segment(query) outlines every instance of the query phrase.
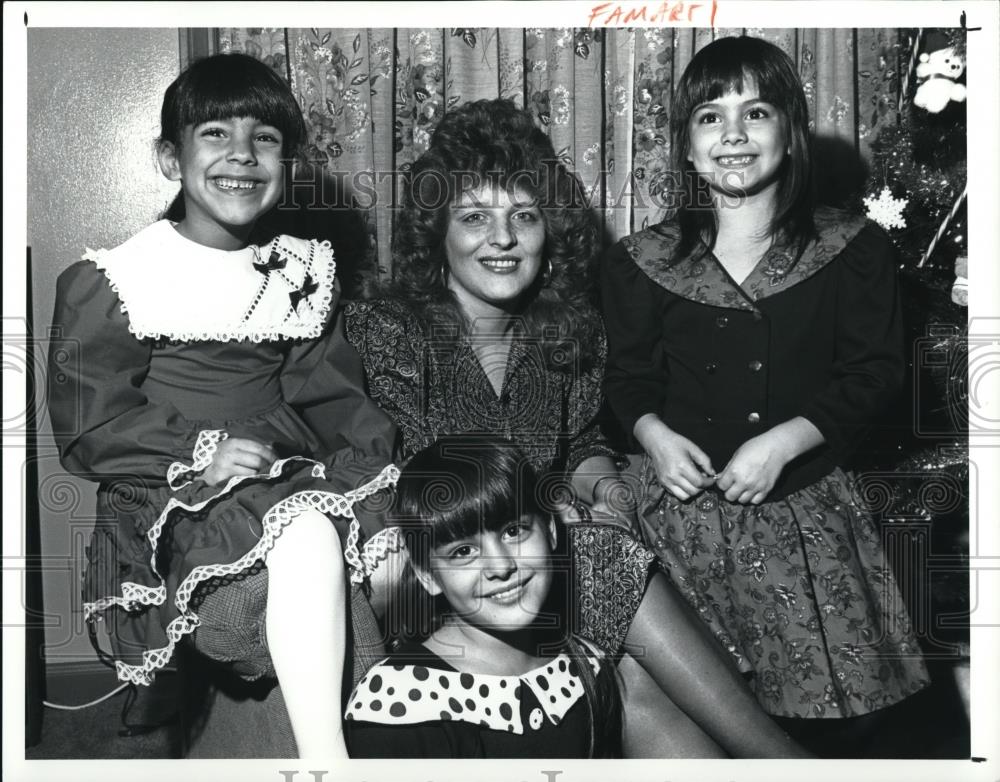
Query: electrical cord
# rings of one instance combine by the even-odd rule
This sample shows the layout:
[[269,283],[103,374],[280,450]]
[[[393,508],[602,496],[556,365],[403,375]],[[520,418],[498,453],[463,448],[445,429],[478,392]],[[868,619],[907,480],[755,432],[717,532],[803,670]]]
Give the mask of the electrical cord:
[[43,701],[43,706],[58,710],[73,711],[85,709],[96,705],[107,700],[117,694],[121,692],[129,686],[129,683],[124,683],[109,692],[87,703],[76,705],[69,705],[53,703],[48,701]]
[[[96,706],[127,689],[127,694],[121,712],[120,718],[122,726],[118,731],[118,736],[127,737],[146,734],[174,723],[178,720],[179,715],[175,713],[158,723],[146,724],[136,724],[128,722],[128,716],[138,697],[137,685],[130,682],[125,682],[99,697],[87,703],[76,705],[58,704],[43,700],[43,706],[53,709],[67,711],[77,711]],[[113,658],[101,649],[98,642],[95,627],[91,624],[87,627],[91,643],[97,654],[99,660],[109,667],[114,668]],[[173,673],[172,669],[166,668],[160,673]]]

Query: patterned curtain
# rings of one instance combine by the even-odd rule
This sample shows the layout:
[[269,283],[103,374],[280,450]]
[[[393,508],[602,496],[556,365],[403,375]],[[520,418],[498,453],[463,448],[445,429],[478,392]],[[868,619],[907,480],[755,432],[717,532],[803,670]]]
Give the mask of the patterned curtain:
[[745,33],[770,40],[789,53],[797,64],[805,87],[817,142],[822,187],[852,197],[863,187],[869,146],[882,126],[896,124],[899,36],[896,29],[494,29],[490,28],[368,29],[292,29],[222,28],[211,37],[217,51],[241,51],[267,62],[289,81],[305,113],[309,131],[308,156],[349,188],[364,207],[371,258],[380,278],[391,276],[392,205],[399,199],[399,174],[426,148],[430,135],[444,112],[469,99],[506,97],[529,109],[550,135],[558,155],[575,170],[604,220],[609,241],[663,218],[662,194],[670,157],[668,123],[674,86],[694,53],[712,39]]

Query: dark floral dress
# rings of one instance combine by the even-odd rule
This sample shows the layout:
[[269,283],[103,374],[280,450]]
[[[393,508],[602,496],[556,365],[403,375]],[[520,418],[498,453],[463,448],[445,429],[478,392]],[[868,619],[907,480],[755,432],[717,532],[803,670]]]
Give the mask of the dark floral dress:
[[[618,457],[600,432],[598,417],[602,402],[601,385],[606,351],[603,337],[590,367],[568,357],[566,366],[551,366],[539,345],[526,338],[513,340],[501,392],[497,394],[468,341],[446,328],[431,329],[431,335],[404,303],[392,300],[349,303],[345,312],[347,338],[362,355],[370,395],[394,421],[402,434],[404,456],[411,455],[446,434],[488,434],[501,436],[519,445],[540,476],[570,473],[590,456]],[[598,524],[572,525],[568,535],[577,585],[578,632],[611,652],[618,652],[644,593],[654,555],[643,544],[620,529]]]
[[657,413],[669,427],[699,445],[720,473],[740,445],[782,422],[802,415],[821,431],[826,443],[790,463],[760,506],[733,504],[712,488],[682,503],[657,482],[648,456],[642,466],[645,491],[642,519],[648,539],[672,580],[744,668],[755,671],[753,683],[764,710],[785,717],[853,717],[891,705],[929,684],[928,675],[905,607],[883,551],[878,527],[841,466],[872,420],[900,391],[904,363],[892,245],[883,231],[859,218],[824,208],[815,215],[819,236],[798,260],[784,247],[771,249],[739,286],[709,252],[673,258],[679,232],[670,222],[633,235],[608,252],[601,275],[610,350],[606,393],[627,432],[644,413]]

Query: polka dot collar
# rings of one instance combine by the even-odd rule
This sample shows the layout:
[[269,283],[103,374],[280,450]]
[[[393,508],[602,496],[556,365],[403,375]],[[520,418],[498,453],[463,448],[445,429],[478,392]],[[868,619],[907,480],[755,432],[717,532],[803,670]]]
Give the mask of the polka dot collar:
[[[418,664],[393,665],[391,657],[377,665],[360,680],[351,697],[344,719],[374,722],[389,725],[402,725],[436,721],[462,721],[496,730],[522,735],[525,731],[521,713],[522,687],[530,688],[546,718],[554,725],[559,724],[569,710],[585,693],[576,664],[567,654],[561,654],[546,664],[519,676],[507,676],[466,673]],[[600,661],[588,650],[587,659],[596,673],[600,667]],[[528,728],[538,730],[543,722],[533,714]]]

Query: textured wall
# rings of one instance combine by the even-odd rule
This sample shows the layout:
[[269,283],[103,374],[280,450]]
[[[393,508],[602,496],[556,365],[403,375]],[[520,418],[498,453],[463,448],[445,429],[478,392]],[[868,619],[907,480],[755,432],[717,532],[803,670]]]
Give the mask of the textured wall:
[[[27,88],[28,92],[27,233],[32,252],[36,333],[43,333],[51,320],[56,276],[80,257],[85,247],[113,247],[155,219],[168,203],[177,187],[159,175],[153,152],[163,91],[180,70],[177,29],[91,29],[37,28],[28,30]],[[51,664],[95,659],[83,629],[79,583],[82,553],[94,520],[94,486],[61,473],[44,415],[39,436],[39,473],[43,556],[47,559],[43,582],[46,619],[46,660]]]

